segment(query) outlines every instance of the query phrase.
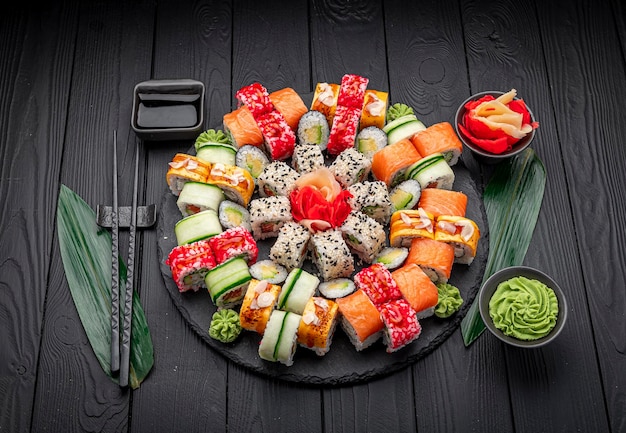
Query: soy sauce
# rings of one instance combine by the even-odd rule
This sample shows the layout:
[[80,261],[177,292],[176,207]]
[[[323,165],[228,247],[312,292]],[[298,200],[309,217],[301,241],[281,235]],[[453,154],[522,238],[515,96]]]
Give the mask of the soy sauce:
[[184,128],[196,126],[200,121],[199,117],[200,97],[197,93],[193,94],[177,93],[140,93],[137,114],[137,126],[140,128],[159,129],[166,128]]

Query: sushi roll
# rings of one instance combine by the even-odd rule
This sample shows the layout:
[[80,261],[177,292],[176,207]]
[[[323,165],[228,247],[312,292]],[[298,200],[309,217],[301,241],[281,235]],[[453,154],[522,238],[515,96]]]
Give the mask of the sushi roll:
[[241,305],[239,313],[241,328],[263,334],[268,321],[272,312],[276,306],[281,287],[278,285],[270,283],[266,280],[260,280],[252,278],[250,281]]
[[216,266],[207,272],[205,278],[205,283],[212,300],[215,305],[220,308],[231,308],[241,303],[251,279],[249,268],[244,258],[240,257],[236,257]]
[[315,293],[320,281],[318,277],[300,268],[294,268],[289,273],[282,287],[277,304],[277,309],[285,310],[297,313],[302,314],[308,301]]
[[337,106],[333,122],[331,127],[327,146],[327,150],[330,155],[337,155],[346,149],[354,147],[358,130],[361,108],[352,108],[344,106]]
[[209,238],[222,232],[222,228],[216,211],[212,209],[207,210],[185,217],[175,224],[174,230],[178,245],[188,244],[200,240]]
[[468,197],[464,193],[456,191],[437,188],[425,188],[422,192],[418,205],[421,208],[430,213],[435,217],[446,215],[464,217],[466,212]]
[[454,247],[447,243],[425,238],[413,238],[409,250],[409,254],[404,265],[411,263],[418,264],[435,284],[446,283],[450,277],[452,268],[454,261]]
[[191,181],[206,183],[208,178],[209,172],[211,168],[210,164],[192,155],[177,153],[169,164],[168,170],[166,174],[166,181],[172,193],[178,197],[185,183]]
[[235,165],[229,165],[218,163],[212,165],[207,182],[216,185],[221,188],[228,199],[237,203],[245,207],[249,204],[255,189],[255,184],[254,180],[248,171]]
[[355,149],[353,148],[348,148],[340,153],[335,159],[329,168],[337,180],[344,189],[356,183],[366,180],[370,172],[371,166],[371,161],[364,155]]
[[300,173],[305,173],[310,172],[324,166],[324,156],[320,147],[316,145],[304,144],[299,144],[295,146],[292,158],[292,165],[293,169]]
[[400,299],[402,295],[390,271],[383,264],[374,264],[362,269],[354,276],[356,288],[363,291],[377,308],[384,303],[395,300]]
[[379,223],[385,225],[387,224],[392,213],[392,205],[386,185],[380,181],[364,181],[352,185],[346,189],[353,196],[348,198],[348,202],[353,210],[359,210]]
[[421,186],[419,182],[413,179],[409,179],[400,183],[391,190],[389,194],[392,205],[392,211],[394,212],[399,210],[412,209],[418,204],[421,196]]
[[383,337],[383,341],[386,346],[386,352],[392,353],[406,346],[417,339],[421,333],[421,327],[416,314],[409,303],[404,299],[398,299],[383,304],[380,308],[380,316],[384,324]]
[[172,277],[180,292],[192,291],[196,291],[200,288],[205,286],[204,278],[209,270],[216,266],[216,262],[208,240],[202,240],[193,243],[177,246],[172,249],[164,263],[170,267]]
[[263,135],[264,141],[264,147],[266,152],[274,161],[281,160],[286,160],[292,156],[296,140],[295,132],[291,129],[282,115],[277,111],[270,111],[256,120]]
[[236,92],[235,96],[240,106],[246,106],[256,120],[257,119],[266,114],[275,110],[274,106],[270,99],[268,91],[264,86],[257,82],[256,82],[241,88]]
[[415,134],[426,129],[426,126],[413,114],[406,114],[387,123],[382,129],[387,134],[388,140],[388,144],[393,144],[403,140],[408,140]]
[[219,204],[218,214],[219,220],[222,226],[225,230],[235,227],[242,226],[252,233],[252,228],[250,220],[250,215],[248,209],[235,202],[228,200],[224,200]]
[[317,145],[321,150],[325,150],[327,146],[330,130],[329,123],[323,112],[312,110],[304,114],[300,119],[297,130],[297,135],[298,143],[302,145]]
[[323,282],[319,284],[318,289],[321,295],[329,299],[341,298],[351,294],[357,289],[352,279],[348,278],[338,278],[332,280]]
[[231,144],[236,148],[240,148],[246,145],[250,145],[258,147],[262,147],[263,143],[263,135],[250,111],[246,106],[242,106],[237,109],[223,116],[223,124],[224,130]]
[[244,145],[237,150],[235,161],[236,165],[248,171],[256,182],[259,176],[270,163],[270,161],[266,154],[258,147],[250,145]]
[[308,251],[308,243],[311,235],[308,229],[301,225],[292,221],[288,221],[280,229],[276,240],[270,249],[269,256],[273,261],[283,266],[289,271],[293,269],[302,267]]
[[371,263],[385,245],[386,239],[386,234],[382,225],[372,218],[361,212],[357,211],[352,211],[345,220],[340,228],[344,239],[350,250],[366,263]]
[[261,359],[272,362],[279,362],[287,366],[293,365],[293,359],[297,346],[297,332],[301,319],[301,315],[295,313],[278,310],[274,310],[271,314],[259,346],[258,352]]
[[298,329],[297,336],[298,344],[312,350],[319,356],[325,355],[329,350],[338,321],[339,316],[338,311],[338,305],[331,300],[325,299],[321,297],[311,297],[305,306]]
[[235,257],[242,257],[249,266],[255,263],[258,257],[258,246],[251,233],[241,225],[227,230],[210,238],[209,242],[215,256],[217,263],[220,264]]
[[391,144],[391,143],[372,155],[372,162],[371,171],[376,180],[382,181],[390,188],[407,179],[407,172],[416,162],[421,160],[422,158],[410,141],[406,139]]
[[211,164],[219,163],[229,165],[236,165],[236,156],[237,150],[229,144],[206,143],[196,151],[196,157]]
[[370,127],[375,127],[381,129],[383,128],[385,124],[388,104],[388,92],[385,92],[369,89],[365,91],[360,124],[360,130]]
[[177,206],[183,217],[191,215],[211,208],[215,211],[219,211],[219,207],[221,203],[225,198],[223,191],[218,186],[211,184],[190,181],[185,183],[177,199]]
[[478,243],[480,236],[480,231],[477,225],[474,221],[464,217],[442,215],[437,217],[435,227],[435,240],[448,243],[454,247],[454,262],[468,265],[472,263],[475,257]]
[[249,208],[253,237],[257,240],[278,236],[279,229],[288,221],[292,221],[291,208],[290,202],[288,198],[284,196],[274,196],[270,197],[263,197],[251,200]]
[[372,159],[373,155],[387,145],[387,135],[379,127],[373,126],[363,128],[357,135],[355,146],[356,149],[370,159]]
[[363,290],[356,290],[355,292],[347,296],[335,299],[340,313],[340,325],[357,351],[361,351],[365,349],[381,338],[384,326],[378,310]]
[[272,284],[278,285],[284,282],[288,274],[286,268],[270,259],[258,261],[250,267],[250,272],[252,277],[259,280],[265,280]]
[[277,111],[282,115],[286,122],[293,131],[296,132],[301,118],[308,110],[303,100],[297,92],[293,88],[287,87],[273,92],[269,94],[269,98]]
[[415,179],[419,182],[423,190],[427,188],[437,188],[449,190],[452,189],[455,177],[453,170],[448,164],[441,153],[436,153],[425,157],[416,162],[409,167],[406,172],[407,178]]
[[392,276],[403,296],[415,311],[418,319],[422,319],[432,316],[439,300],[438,288],[418,265],[411,263],[392,272]]
[[361,112],[364,102],[365,94],[369,79],[355,74],[345,74],[341,80],[337,102],[338,107],[348,107],[357,109]]
[[354,272],[354,260],[344,240],[340,231],[335,229],[325,231],[313,234],[309,242],[312,260],[319,272],[322,280],[326,281],[342,277],[348,277]]
[[257,180],[258,184],[259,195],[262,197],[279,196],[288,196],[296,188],[296,182],[300,175],[286,163],[282,161],[273,161],[267,166],[259,176]]
[[456,164],[462,152],[463,146],[454,129],[449,122],[441,122],[432,125],[421,131],[413,135],[410,139],[418,151],[423,156],[428,156],[437,153],[441,153],[447,163],[451,166]]
[[392,214],[389,231],[389,242],[392,247],[409,247],[413,238],[423,237],[422,238],[434,239],[435,234],[434,225],[435,221],[433,215],[420,208],[414,209],[397,211]]
[[310,109],[321,113],[324,115],[327,121],[328,125],[332,125],[337,106],[337,102],[340,88],[339,84],[320,82],[316,86]]
[[408,256],[408,248],[404,247],[385,247],[377,256],[372,263],[380,263],[384,265],[387,269],[392,270],[402,266]]

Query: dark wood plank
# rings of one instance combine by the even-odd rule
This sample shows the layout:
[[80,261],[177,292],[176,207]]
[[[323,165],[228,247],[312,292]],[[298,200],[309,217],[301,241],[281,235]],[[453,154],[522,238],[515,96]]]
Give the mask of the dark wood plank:
[[[566,332],[555,343],[536,351],[521,351],[506,346],[501,362],[506,364],[515,428],[524,431],[560,431],[585,430],[604,431],[606,423],[594,350],[577,350],[578,356],[568,357],[567,368],[562,364],[561,355],[570,347],[593,347],[593,341],[584,307],[585,301],[579,262],[566,252],[576,249],[577,240],[572,230],[555,230],[554,220],[564,227],[572,227],[570,208],[567,199],[568,188],[558,148],[559,132],[552,119],[562,117],[552,111],[553,104],[549,97],[551,88],[562,88],[555,83],[549,83],[546,76],[540,36],[544,30],[553,26],[557,19],[537,24],[537,16],[543,15],[524,4],[508,4],[505,9],[489,1],[463,2],[463,11],[471,90],[475,92],[496,88],[505,91],[514,87],[529,105],[541,123],[538,135],[532,146],[543,160],[548,176],[543,206],[537,224],[533,242],[529,248],[525,263],[538,268],[553,276],[567,288],[570,311],[577,312],[568,324]],[[570,397],[574,395],[589,395],[599,406],[591,409],[584,403]],[[555,410],[546,413],[545,408],[555,401],[561,402]],[[576,379],[585,375],[591,380],[581,381]],[[487,334],[481,338],[493,338]]]
[[[148,2],[137,3],[126,7],[120,2],[81,4],[76,52],[69,98],[69,109],[64,106],[60,113],[68,112],[64,153],[72,156],[64,160],[60,181],[75,191],[93,207],[110,202],[111,190],[110,173],[112,158],[110,150],[113,128],[118,128],[118,150],[120,181],[120,203],[130,203],[135,143],[130,133],[128,96],[132,94],[137,69],[145,68],[144,48],[152,42],[151,34],[135,33],[135,29],[140,29],[141,16],[148,6]],[[128,423],[130,392],[122,390],[104,374],[85,337],[65,280],[60,256],[57,249],[52,256],[50,284],[47,299],[41,357],[37,386],[38,391],[33,414],[33,430],[72,431],[90,430],[106,432],[124,430]],[[54,24],[63,27],[62,22]]]
[[76,9],[60,3],[46,5],[32,13],[23,5],[13,5],[9,14],[3,13],[0,22],[0,90],[3,96],[0,101],[1,146],[0,151],[0,288],[0,343],[2,347],[0,354],[0,429],[17,432],[28,432],[32,425],[31,414],[35,397],[43,318],[53,245],[54,217],[66,119],[66,107],[70,86],[74,43],[77,21]]
[[[232,107],[236,105],[234,94],[241,87],[257,81],[264,85],[270,92],[286,87],[291,87],[299,92],[307,89],[310,83],[308,49],[307,14],[306,3],[298,2],[274,2],[260,6],[256,1],[235,1],[233,7],[233,35],[232,93],[231,97]],[[321,431],[322,427],[320,392],[315,388],[303,387],[251,374],[245,369],[232,365],[229,369],[228,404],[228,426],[230,431],[250,431],[259,426],[261,431],[283,431],[288,432],[311,431]]]
[[[463,24],[458,5],[431,1],[417,4],[405,5],[395,2],[385,9],[385,14],[388,19],[387,36],[389,49],[388,58],[394,101],[406,103],[414,108],[419,118],[427,125],[445,121],[453,123],[457,107],[470,93],[462,30]],[[419,428],[428,431],[461,431],[470,428],[487,431],[507,431],[511,429],[511,416],[504,364],[496,361],[503,356],[500,346],[490,341],[478,341],[468,350],[464,346],[458,330],[435,351],[414,367],[416,406]],[[478,169],[470,157],[464,159],[473,170]],[[488,353],[490,360],[487,364],[483,361]],[[494,384],[487,388],[481,383]]]
[[[624,431],[626,427],[623,404],[626,397],[626,371],[620,367],[626,364],[624,317],[626,313],[625,285],[626,281],[622,266],[626,261],[624,254],[626,211],[623,205],[626,185],[626,155],[623,144],[626,137],[626,129],[618,103],[626,97],[624,58],[617,55],[620,49],[620,41],[614,25],[615,19],[610,4],[575,1],[545,4],[537,1],[537,8],[547,66],[552,102],[556,113],[555,126],[559,137],[571,210],[574,216],[572,225],[565,224],[574,235],[576,243],[559,251],[563,255],[569,255],[573,249],[579,251],[583,276],[571,284],[566,280],[565,285],[570,293],[576,293],[573,319],[568,328],[578,328],[577,323],[582,322],[592,326],[594,346],[585,344],[576,346],[596,357],[601,372],[579,370],[580,375],[595,374],[586,383],[595,382],[602,387],[603,394],[593,399],[598,405],[595,410],[608,414],[609,429],[603,423],[599,425],[609,431]],[[599,406],[604,401],[607,408]],[[593,220],[601,223],[590,224]]]

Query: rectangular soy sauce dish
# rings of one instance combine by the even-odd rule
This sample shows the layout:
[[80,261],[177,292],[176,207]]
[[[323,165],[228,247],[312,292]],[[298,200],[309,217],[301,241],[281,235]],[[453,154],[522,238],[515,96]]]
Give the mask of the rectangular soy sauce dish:
[[166,80],[151,80],[138,83],[134,89],[131,125],[137,136],[141,139],[148,141],[182,140],[195,139],[202,131],[204,120],[204,109],[205,87],[202,82],[189,79],[170,79]]

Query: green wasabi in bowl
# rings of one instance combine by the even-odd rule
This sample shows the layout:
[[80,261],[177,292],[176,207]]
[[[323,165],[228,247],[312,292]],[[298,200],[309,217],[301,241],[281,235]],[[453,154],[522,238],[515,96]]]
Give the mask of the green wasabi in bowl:
[[489,301],[489,314],[496,328],[500,330],[506,335],[525,341],[536,340],[549,334],[556,324],[559,310],[557,297],[552,289],[538,280],[517,276],[500,283]]

